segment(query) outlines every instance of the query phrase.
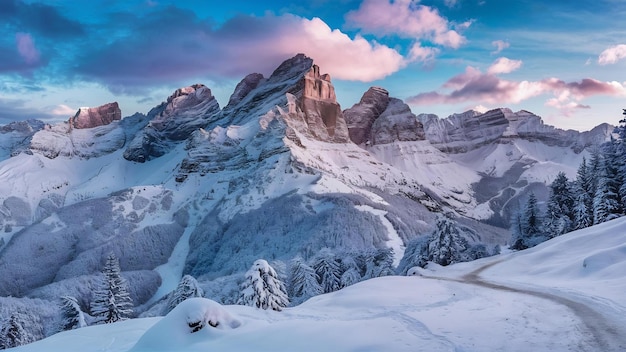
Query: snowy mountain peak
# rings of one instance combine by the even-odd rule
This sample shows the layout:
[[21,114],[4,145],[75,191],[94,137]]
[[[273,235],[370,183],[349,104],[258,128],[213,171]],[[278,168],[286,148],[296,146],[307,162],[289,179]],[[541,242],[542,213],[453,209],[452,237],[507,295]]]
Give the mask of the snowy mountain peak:
[[230,98],[228,103],[224,109],[227,110],[238,104],[244,98],[261,83],[264,78],[262,74],[258,73],[253,73],[246,76],[242,81],[238,83],[235,89]]
[[440,119],[433,115],[421,115],[420,119],[424,125],[426,137],[435,147],[444,152],[456,154],[470,151],[492,143],[507,143],[513,138],[519,138],[532,141],[537,140],[551,146],[569,147],[578,152],[591,145],[597,144],[607,139],[609,135],[606,130],[595,130],[595,132],[581,132],[570,130],[562,130],[549,125],[545,125],[542,119],[538,116],[525,110],[514,112],[507,108],[499,108],[482,113],[470,110],[461,114],[454,114],[445,119]]
[[150,111],[148,115],[149,122],[132,140],[124,153],[124,158],[131,161],[144,162],[162,156],[173,148],[176,144],[189,138],[194,131],[207,126],[220,111],[219,105],[209,88],[201,84],[196,84],[191,86],[178,89],[164,102]]
[[92,108],[80,108],[74,116],[70,118],[68,122],[73,128],[80,129],[91,128],[110,124],[112,122],[121,119],[121,111],[117,102],[111,102],[98,107]]

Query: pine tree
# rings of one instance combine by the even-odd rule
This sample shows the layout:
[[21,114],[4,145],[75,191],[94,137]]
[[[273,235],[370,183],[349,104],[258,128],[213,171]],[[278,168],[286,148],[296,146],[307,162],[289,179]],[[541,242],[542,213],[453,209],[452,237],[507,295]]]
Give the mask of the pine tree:
[[164,314],[168,313],[172,310],[180,303],[189,298],[198,297],[203,297],[204,292],[194,277],[190,275],[184,275],[181,279],[175,290],[171,294],[166,307]]
[[592,222],[592,219],[586,206],[587,200],[586,202],[587,194],[583,192],[579,192],[578,197],[575,203],[574,208],[574,219],[573,228],[577,230],[585,228],[591,226]]
[[591,219],[594,220],[594,205],[597,188],[598,187],[601,170],[601,159],[600,152],[598,148],[594,148],[591,153],[591,159],[587,168],[588,182],[587,190],[588,198],[587,208],[590,212]]
[[394,274],[393,259],[394,261],[394,252],[392,248],[385,248],[383,249],[378,249],[375,251],[374,260],[375,269],[374,273],[375,277],[389,276]]
[[269,309],[280,311],[289,305],[289,299],[284,284],[280,281],[276,272],[265,260],[259,259],[254,262],[251,268],[245,275],[245,280],[242,284],[241,289],[241,294],[237,304],[252,306],[266,310]]
[[590,169],[588,166],[585,157],[578,169],[574,188],[577,195],[576,200],[574,205],[573,226],[574,229],[580,229],[588,227],[593,224],[593,198],[591,195],[591,184]]
[[81,309],[78,303],[77,299],[71,296],[62,296],[61,299],[61,307],[62,317],[60,329],[62,331],[75,329],[80,328],[87,326],[85,321],[84,314]]
[[302,258],[297,257],[292,260],[290,275],[290,296],[294,304],[298,304],[301,303],[309,298],[324,293],[319,283],[319,278],[313,269],[313,268],[306,264]]
[[544,232],[543,223],[536,197],[533,192],[532,194],[531,192],[524,208],[520,211],[521,213],[516,215],[517,217],[517,225],[520,229],[514,232],[514,236],[512,239],[511,249],[521,250],[532,247],[548,239]]
[[444,266],[455,263],[465,261],[462,253],[469,248],[468,241],[462,236],[458,227],[454,221],[447,216],[443,215],[439,215],[436,222],[436,228],[429,240],[428,247],[428,260]]
[[95,319],[96,324],[109,323],[128,319],[131,315],[133,306],[132,300],[128,292],[127,283],[121,276],[121,272],[118,260],[112,252],[108,257],[102,272],[103,276],[94,295],[94,299],[91,306],[91,312]]
[[324,248],[318,254],[312,266],[321,281],[319,281],[324,293],[333,292],[341,288],[341,276],[342,274],[340,265],[337,261],[334,254],[328,249]]
[[573,216],[574,200],[567,177],[563,172],[560,172],[550,186],[550,196],[548,202],[545,220],[546,222],[545,226],[550,237],[555,237],[570,231],[573,223]]
[[622,177],[619,172],[619,162],[617,156],[615,141],[604,143],[603,147],[605,157],[601,160],[600,167],[600,173],[593,202],[594,220],[594,224],[598,224],[621,215],[622,211],[621,200],[619,195]]
[[2,323],[2,327],[0,331],[0,349],[8,349],[24,345],[35,341],[34,337],[30,334],[28,332],[25,328],[26,321],[24,316],[20,313],[15,312],[4,322]]

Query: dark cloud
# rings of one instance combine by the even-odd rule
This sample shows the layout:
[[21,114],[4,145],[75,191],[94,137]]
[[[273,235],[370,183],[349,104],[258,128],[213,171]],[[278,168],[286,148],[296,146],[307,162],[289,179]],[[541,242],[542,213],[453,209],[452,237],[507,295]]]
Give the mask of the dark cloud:
[[0,17],[9,24],[17,31],[32,32],[44,37],[57,39],[79,36],[85,35],[85,27],[79,22],[65,17],[58,8],[49,5],[38,3],[25,3],[21,1],[8,1],[2,0],[3,5],[0,5]]

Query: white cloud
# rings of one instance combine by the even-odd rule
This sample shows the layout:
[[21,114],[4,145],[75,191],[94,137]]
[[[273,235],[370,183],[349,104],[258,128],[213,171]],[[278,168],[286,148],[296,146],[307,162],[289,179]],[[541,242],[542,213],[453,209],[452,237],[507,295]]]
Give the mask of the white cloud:
[[492,45],[496,47],[496,48],[497,49],[490,54],[495,55],[499,53],[505,49],[509,47],[510,47],[510,43],[502,40],[497,40],[492,42]]
[[75,115],[77,111],[77,109],[72,108],[64,104],[60,104],[51,109],[50,113],[54,115],[61,116],[67,116],[69,117]]
[[522,60],[512,60],[505,57],[498,58],[488,69],[486,73],[495,75],[500,74],[504,74],[512,72],[518,69],[522,66]]
[[601,65],[615,64],[620,60],[626,58],[626,44],[620,44],[608,48],[601,53],[598,58],[598,63]]
[[[347,24],[352,27],[359,28],[365,32],[383,36],[390,35],[395,35],[420,41],[427,40],[439,45],[456,49],[466,42],[466,38],[456,31],[453,24],[439,14],[437,9],[420,4],[416,1],[408,0],[396,0],[392,2],[385,0],[364,0],[358,10],[349,12],[346,16]],[[460,25],[459,28],[467,28],[472,22],[468,21]]]

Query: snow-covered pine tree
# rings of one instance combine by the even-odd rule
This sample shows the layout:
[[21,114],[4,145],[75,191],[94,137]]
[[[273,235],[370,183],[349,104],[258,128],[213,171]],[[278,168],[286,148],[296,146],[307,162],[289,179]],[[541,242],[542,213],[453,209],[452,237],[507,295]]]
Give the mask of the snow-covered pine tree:
[[394,274],[393,259],[394,261],[394,252],[392,248],[384,248],[382,249],[378,249],[375,251],[374,258],[375,269],[374,274],[375,277],[389,276]]
[[80,328],[87,326],[85,321],[84,314],[81,309],[78,303],[77,299],[71,296],[62,296],[60,304],[61,308],[61,316],[60,331],[70,330]]
[[596,193],[599,182],[600,176],[602,171],[601,164],[601,157],[599,148],[594,148],[591,152],[591,158],[587,167],[588,184],[587,189],[588,198],[588,202],[586,205],[589,212],[592,220],[594,219],[594,205]]
[[321,281],[319,281],[324,293],[332,292],[341,289],[341,277],[342,273],[340,264],[338,263],[334,254],[330,249],[324,248],[317,255],[312,266]]
[[181,279],[177,286],[171,294],[166,307],[164,314],[168,313],[172,310],[180,303],[189,298],[198,297],[203,297],[204,292],[194,277],[190,275],[184,275]]
[[345,287],[350,286],[359,282],[363,279],[362,274],[365,270],[366,264],[359,265],[360,261],[361,262],[359,254],[355,252],[346,252],[341,255],[341,270],[342,274],[340,279],[341,287]]
[[24,345],[35,341],[35,339],[25,328],[26,320],[22,313],[14,312],[6,321],[2,322],[0,332],[0,349],[8,349]]
[[514,232],[514,237],[512,239],[511,249],[521,250],[532,247],[548,239],[544,232],[543,223],[536,197],[532,192],[527,201],[525,206],[518,217],[519,225],[519,232]]
[[598,224],[621,215],[623,213],[619,194],[622,177],[619,173],[618,161],[615,141],[611,140],[603,145],[604,153],[605,157],[600,161],[600,177],[599,175],[595,196],[593,199],[594,224]]
[[420,236],[409,241],[406,246],[404,254],[397,268],[397,272],[402,275],[406,275],[408,270],[413,267],[417,266],[421,267],[425,267],[427,263],[428,259],[428,236]]
[[573,229],[577,230],[585,228],[591,226],[592,222],[592,219],[586,206],[587,202],[586,200],[587,194],[583,192],[579,192],[577,199],[574,206],[574,212]]
[[252,306],[266,310],[269,309],[280,311],[289,305],[289,299],[284,284],[280,281],[276,272],[266,260],[260,259],[254,262],[250,270],[246,272],[244,281],[241,286],[241,294],[237,304]]
[[570,231],[572,227],[573,219],[574,198],[570,188],[569,180],[567,178],[564,172],[559,172],[557,176],[550,186],[550,195],[548,201],[545,219],[545,226],[549,236],[554,237],[558,236]]
[[290,296],[293,304],[296,305],[303,302],[309,298],[324,293],[319,283],[319,278],[311,266],[307,265],[301,257],[297,257],[292,260],[290,270]]
[[96,324],[109,323],[129,319],[133,311],[133,303],[128,291],[126,280],[121,277],[121,272],[118,259],[112,252],[107,258],[105,265],[102,272],[103,276],[94,294],[94,299],[91,305],[91,314],[94,316]]
[[465,261],[462,254],[468,247],[468,242],[461,234],[456,222],[446,215],[438,215],[436,222],[436,227],[429,239],[428,248],[428,260],[444,266],[455,263]]
[[591,184],[590,169],[587,164],[586,160],[583,156],[583,160],[578,169],[576,178],[574,185],[575,193],[577,194],[574,205],[573,224],[573,229],[580,229],[588,227],[593,224],[593,198],[591,194]]

